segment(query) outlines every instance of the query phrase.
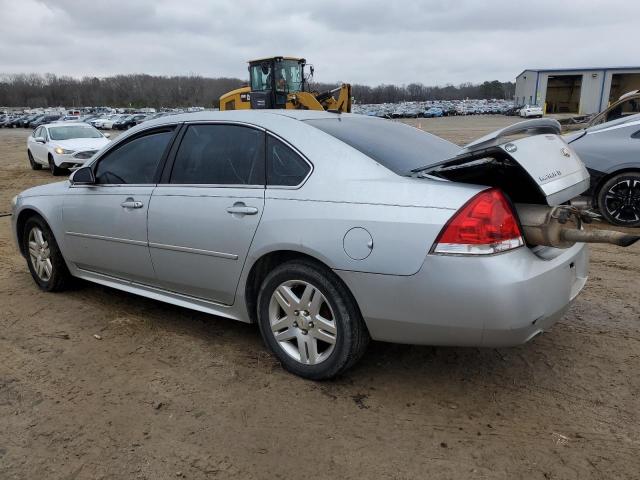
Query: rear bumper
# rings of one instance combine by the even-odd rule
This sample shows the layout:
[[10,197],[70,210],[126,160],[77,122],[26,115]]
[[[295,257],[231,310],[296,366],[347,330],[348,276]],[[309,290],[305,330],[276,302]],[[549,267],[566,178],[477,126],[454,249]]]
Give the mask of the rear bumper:
[[565,312],[586,283],[588,266],[588,250],[585,244],[577,244],[567,250],[555,250],[555,257],[544,261],[526,248],[487,257],[473,257],[428,255],[419,273],[409,276],[394,276],[342,271],[336,272],[345,282],[355,297],[373,339],[398,343],[461,346],[512,346],[524,343],[552,326]]

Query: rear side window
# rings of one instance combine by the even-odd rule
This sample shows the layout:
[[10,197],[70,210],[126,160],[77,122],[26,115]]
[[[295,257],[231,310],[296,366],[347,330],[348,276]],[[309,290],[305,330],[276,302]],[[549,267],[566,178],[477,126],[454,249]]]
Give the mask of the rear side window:
[[154,179],[157,168],[173,134],[173,130],[165,130],[134,139],[108,153],[99,161],[95,173],[97,183],[102,184],[149,184],[154,183]]
[[253,128],[235,125],[212,124],[210,125],[195,125],[189,126],[182,140],[176,156],[171,175],[170,184],[209,184],[232,185],[259,185],[264,186],[264,132]]
[[371,158],[390,170],[400,175],[409,175],[413,169],[438,163],[456,155],[460,149],[457,145],[418,129],[398,122],[355,115],[335,118],[307,120],[307,123],[340,140]]
[[291,148],[281,141],[271,136],[267,136],[267,184],[270,186],[298,186],[305,178],[311,169],[310,165]]

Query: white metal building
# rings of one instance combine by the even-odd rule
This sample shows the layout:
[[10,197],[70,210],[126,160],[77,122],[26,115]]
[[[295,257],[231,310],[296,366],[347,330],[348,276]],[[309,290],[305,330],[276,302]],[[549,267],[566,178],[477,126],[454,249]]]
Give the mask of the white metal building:
[[564,113],[587,114],[598,112],[602,110],[622,95],[632,90],[640,90],[640,67],[605,67],[601,68],[551,69],[526,69],[516,77],[515,100],[516,105],[535,104],[545,107],[547,113]]

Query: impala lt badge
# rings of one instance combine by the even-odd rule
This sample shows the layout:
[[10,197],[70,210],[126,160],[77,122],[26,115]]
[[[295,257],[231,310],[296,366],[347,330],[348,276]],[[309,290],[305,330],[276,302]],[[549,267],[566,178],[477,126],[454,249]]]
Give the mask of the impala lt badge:
[[540,182],[544,182],[560,176],[562,175],[561,171],[557,170],[550,172],[540,176],[538,178]]

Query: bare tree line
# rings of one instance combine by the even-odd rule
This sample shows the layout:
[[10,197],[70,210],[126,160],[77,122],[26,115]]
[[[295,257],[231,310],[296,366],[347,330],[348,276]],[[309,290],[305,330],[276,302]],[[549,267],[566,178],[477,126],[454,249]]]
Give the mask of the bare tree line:
[[[235,78],[209,78],[196,75],[184,76],[155,76],[143,74],[117,75],[103,78],[91,77],[77,78],[52,74],[11,74],[0,76],[0,106],[10,107],[103,106],[126,107],[185,107],[192,106],[217,107],[219,96],[231,90],[246,85],[246,81]],[[375,86],[353,85],[353,95],[357,103],[380,103],[401,101],[476,98],[512,98],[515,86],[512,82],[493,81],[480,84],[465,83],[457,86],[449,85],[442,87],[426,86],[420,83],[412,83],[406,86],[388,85]],[[337,84],[313,83],[313,88],[320,91],[334,88]]]

